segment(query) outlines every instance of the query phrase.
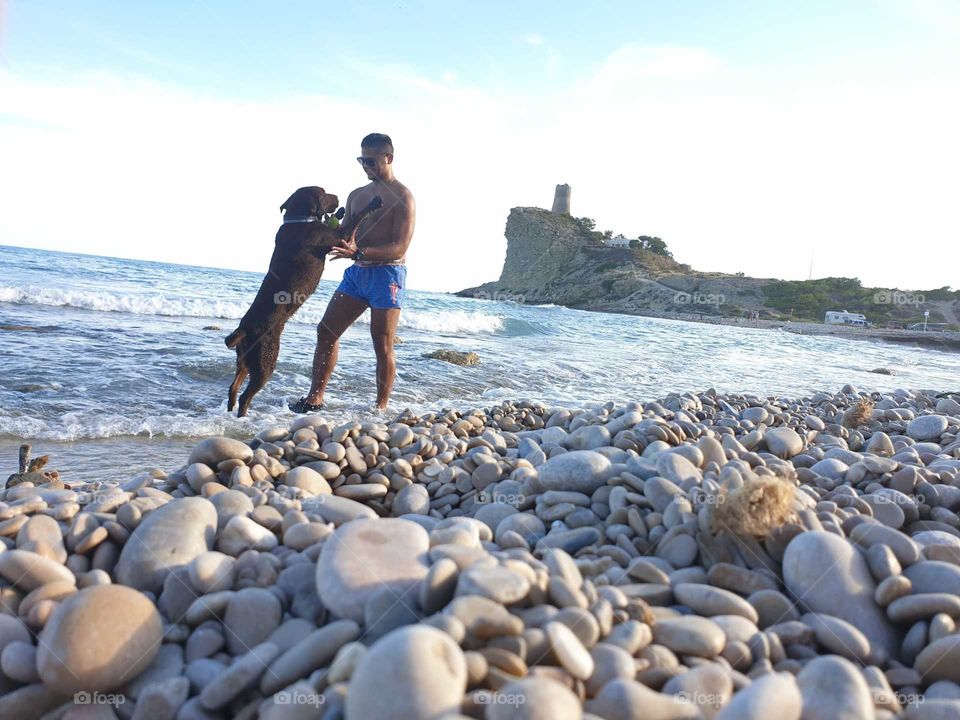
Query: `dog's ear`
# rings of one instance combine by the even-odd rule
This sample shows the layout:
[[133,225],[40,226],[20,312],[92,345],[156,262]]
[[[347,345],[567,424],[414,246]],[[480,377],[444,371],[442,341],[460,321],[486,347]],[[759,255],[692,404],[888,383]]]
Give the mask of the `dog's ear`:
[[296,194],[296,192],[289,197],[287,199],[280,207],[280,211],[283,212],[286,210],[287,206],[291,203],[293,199]]

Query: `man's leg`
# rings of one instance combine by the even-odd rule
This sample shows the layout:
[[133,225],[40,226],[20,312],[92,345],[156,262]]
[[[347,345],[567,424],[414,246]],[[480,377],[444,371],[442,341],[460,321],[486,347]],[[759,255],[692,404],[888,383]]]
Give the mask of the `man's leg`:
[[400,308],[371,308],[371,333],[377,360],[377,406],[384,410],[387,406],[393,385],[396,369],[394,351],[394,342],[400,314]]
[[339,347],[339,338],[348,327],[354,323],[368,306],[364,300],[336,291],[330,301],[324,315],[317,328],[317,344],[314,357],[311,389],[305,400],[310,404],[317,405],[322,403],[324,392],[337,362]]

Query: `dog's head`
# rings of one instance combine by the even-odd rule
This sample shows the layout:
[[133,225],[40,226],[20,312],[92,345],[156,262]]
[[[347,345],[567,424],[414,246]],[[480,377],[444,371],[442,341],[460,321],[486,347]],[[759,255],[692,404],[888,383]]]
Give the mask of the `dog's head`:
[[323,188],[315,186],[301,187],[293,193],[280,207],[281,212],[285,212],[298,217],[320,217],[325,214],[335,212],[340,204],[336,195],[326,193]]

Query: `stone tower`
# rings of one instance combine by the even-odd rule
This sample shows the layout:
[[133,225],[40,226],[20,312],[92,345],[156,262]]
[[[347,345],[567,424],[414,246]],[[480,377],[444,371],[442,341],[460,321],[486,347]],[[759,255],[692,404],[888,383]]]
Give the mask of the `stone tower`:
[[570,214],[571,210],[571,187],[567,184],[560,184],[556,186],[554,199],[552,209],[552,213],[563,214]]

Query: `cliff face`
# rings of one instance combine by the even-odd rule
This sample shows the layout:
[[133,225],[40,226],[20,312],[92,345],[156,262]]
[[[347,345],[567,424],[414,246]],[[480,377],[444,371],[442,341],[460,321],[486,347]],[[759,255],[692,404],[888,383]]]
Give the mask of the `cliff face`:
[[762,291],[763,280],[694,272],[670,259],[650,252],[606,245],[596,239],[573,218],[537,208],[513,208],[508,218],[505,233],[508,242],[505,263],[499,280],[458,292],[460,296],[540,304],[550,303],[583,309],[639,314],[679,313],[740,315],[750,310],[763,310]]
[[508,242],[506,258],[499,282],[503,284],[530,287],[542,284],[567,272],[571,263],[585,243],[580,227],[568,215],[559,215],[536,208],[514,208],[509,215],[505,232]]

